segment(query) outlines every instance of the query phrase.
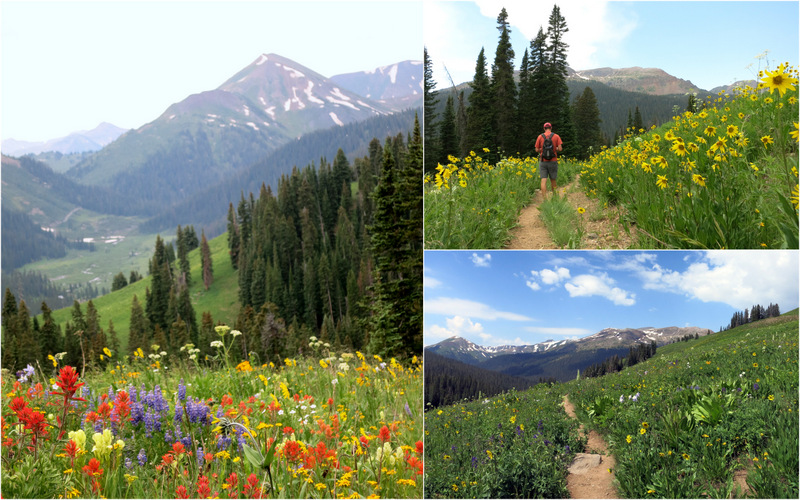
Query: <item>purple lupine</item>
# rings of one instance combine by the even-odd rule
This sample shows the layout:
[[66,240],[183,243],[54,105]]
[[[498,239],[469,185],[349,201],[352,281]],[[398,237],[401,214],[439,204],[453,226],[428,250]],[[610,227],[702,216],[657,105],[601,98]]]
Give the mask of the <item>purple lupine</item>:
[[231,443],[233,439],[227,436],[220,436],[217,442],[217,449],[220,450],[226,450]]
[[[202,467],[204,462],[204,451],[202,447],[198,447],[197,452],[197,463],[198,467]],[[183,446],[186,446],[185,442]]]
[[143,421],[144,421],[145,411],[143,402],[139,401],[135,401],[131,406],[131,414],[130,416],[132,425],[135,425]]
[[147,461],[147,457],[144,448],[142,448],[138,454],[137,457],[139,465],[142,466],[146,465]]
[[152,437],[152,433],[154,430],[159,431],[161,430],[160,414],[148,409],[144,417],[145,425],[146,437]]
[[754,391],[758,391],[759,387],[760,387],[758,383],[754,383],[753,385],[753,389]]
[[182,377],[181,379],[178,386],[178,399],[181,401],[185,401],[186,397],[186,386],[184,381]]
[[124,463],[125,468],[129,471],[132,467],[132,460],[130,457],[126,457]]
[[476,456],[473,456],[471,460],[471,461],[473,468],[477,468],[478,464],[478,460]]
[[175,408],[174,421],[174,422],[176,426],[180,425],[181,422],[183,417],[184,409],[180,404],[176,404]]
[[186,449],[191,449],[192,442],[191,437],[192,436],[185,436],[181,438],[180,437],[180,442],[183,444]]
[[165,431],[164,436],[165,442],[170,444],[174,442],[172,435],[170,430],[169,429]]

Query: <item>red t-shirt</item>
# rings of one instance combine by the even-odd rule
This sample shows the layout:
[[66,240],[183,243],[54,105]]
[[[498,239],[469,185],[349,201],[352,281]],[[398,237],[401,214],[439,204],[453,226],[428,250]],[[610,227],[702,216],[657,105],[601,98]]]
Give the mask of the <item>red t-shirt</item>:
[[[558,148],[562,145],[562,141],[560,137],[556,134],[551,132],[551,139],[553,146],[555,156],[552,160],[547,160],[541,159],[541,161],[558,161]],[[543,134],[540,134],[537,138],[535,145],[535,149],[539,152],[541,158],[541,151],[544,145],[544,141]]]

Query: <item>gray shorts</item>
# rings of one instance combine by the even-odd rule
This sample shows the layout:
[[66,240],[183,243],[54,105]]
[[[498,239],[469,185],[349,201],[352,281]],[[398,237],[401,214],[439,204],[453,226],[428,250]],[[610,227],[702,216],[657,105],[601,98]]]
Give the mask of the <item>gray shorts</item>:
[[545,179],[549,177],[552,180],[557,180],[558,162],[557,160],[555,161],[539,161],[539,173],[541,179]]

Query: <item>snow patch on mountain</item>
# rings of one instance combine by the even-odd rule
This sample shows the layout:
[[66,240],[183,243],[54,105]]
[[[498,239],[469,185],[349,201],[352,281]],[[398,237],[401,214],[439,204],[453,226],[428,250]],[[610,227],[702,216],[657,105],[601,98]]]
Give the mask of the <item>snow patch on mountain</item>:
[[309,80],[308,85],[304,91],[306,95],[309,102],[312,102],[317,104],[324,105],[325,103],[324,101],[318,98],[314,95],[312,90],[314,86],[314,82]]
[[334,122],[335,123],[340,126],[343,126],[344,124],[338,117],[334,112],[329,112],[329,115]]

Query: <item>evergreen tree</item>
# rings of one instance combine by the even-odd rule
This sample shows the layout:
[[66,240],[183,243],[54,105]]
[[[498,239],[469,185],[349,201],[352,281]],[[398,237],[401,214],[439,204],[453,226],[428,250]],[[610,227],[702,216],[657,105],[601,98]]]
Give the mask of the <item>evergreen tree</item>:
[[192,282],[189,259],[188,260],[189,245],[188,241],[189,237],[183,233],[187,232],[189,231],[182,231],[179,224],[177,231],[177,241],[178,251],[177,255],[179,262],[179,272],[187,286],[190,286]]
[[641,114],[638,105],[636,105],[633,121],[633,131],[634,135],[638,135],[643,132],[644,126]]
[[229,253],[231,259],[231,263],[234,270],[238,269],[238,259],[240,251],[240,242],[239,231],[237,221],[232,203],[229,203],[227,233]]
[[71,317],[72,321],[65,326],[65,344],[64,351],[68,352],[62,363],[78,367],[82,372],[84,365],[86,342],[86,337],[84,333],[86,329],[86,322],[79,302],[75,299],[71,313]]
[[587,86],[584,91],[576,100],[574,117],[577,135],[578,147],[578,156],[583,159],[587,158],[591,152],[597,152],[602,144],[600,125],[600,116],[596,98],[591,88]]
[[496,147],[506,155],[513,155],[517,148],[516,126],[517,100],[517,89],[514,80],[514,68],[513,63],[515,54],[510,41],[510,32],[507,10],[503,7],[497,19],[497,28],[500,33],[499,39],[492,68],[492,80],[491,84],[493,120]]
[[528,67],[529,74],[525,82],[526,88],[521,90],[522,96],[520,106],[525,108],[527,122],[520,124],[523,130],[521,133],[522,149],[531,155],[535,155],[535,143],[538,137],[543,131],[543,124],[548,121],[553,122],[552,117],[556,115],[552,105],[551,95],[548,94],[547,86],[550,76],[547,42],[547,36],[541,26],[536,37],[531,40]]
[[459,93],[458,104],[456,115],[456,134],[458,138],[458,156],[461,158],[465,158],[468,154],[469,150],[467,146],[467,113],[465,105],[465,97],[464,92],[462,89]]
[[40,347],[34,333],[28,308],[24,300],[20,300],[18,308],[16,324],[18,341],[17,348],[17,368],[21,368],[29,364],[35,365],[37,360],[41,359]]
[[204,230],[201,230],[201,262],[203,281],[206,292],[213,282],[213,266],[210,248],[204,233]]
[[199,359],[205,359],[206,356],[213,354],[213,352],[210,343],[216,339],[216,333],[214,329],[214,323],[210,312],[203,311],[200,329],[198,336],[198,343],[196,347],[201,350]]
[[439,155],[437,144],[438,138],[434,129],[437,115],[436,110],[436,106],[439,102],[438,93],[434,91],[436,84],[433,78],[432,62],[427,51],[427,47],[424,47],[424,83],[423,87],[424,93],[424,123],[425,145],[425,172],[430,172],[435,169]]
[[[547,113],[543,116],[544,120],[552,123],[554,132],[558,133],[563,142],[563,156],[574,155],[577,151],[576,136],[571,114],[569,91],[566,80],[568,71],[567,60],[567,52],[568,46],[564,40],[565,34],[569,31],[565,19],[561,14],[560,9],[556,4],[550,14],[547,32],[547,53],[545,63],[546,72],[542,88],[537,89],[537,93],[542,93],[545,100]],[[538,129],[540,134],[542,129]]]
[[14,371],[18,366],[17,350],[19,337],[19,330],[17,326],[18,314],[18,309],[16,299],[8,287],[6,289],[2,306],[2,367]]
[[696,96],[694,93],[690,92],[688,95],[688,101],[686,110],[689,112],[694,113],[697,111],[697,105]]
[[350,203],[352,195],[350,185],[352,174],[349,162],[341,148],[339,148],[333,164],[332,177],[332,190],[331,199],[336,201],[347,210],[350,211]]
[[60,326],[56,324],[52,317],[52,312],[45,302],[42,302],[41,308],[43,324],[40,331],[38,340],[41,348],[42,360],[43,366],[47,366],[47,355],[54,355],[60,352],[63,346],[63,340]]
[[111,350],[113,355],[119,358],[121,353],[120,348],[120,344],[118,336],[114,328],[113,324],[113,320],[109,320],[109,323],[107,335],[110,350]]
[[120,272],[113,278],[111,290],[112,292],[121,289],[125,287],[128,283],[123,272]]
[[466,146],[473,151],[479,151],[483,148],[495,149],[492,138],[494,134],[492,119],[492,94],[490,81],[486,71],[486,61],[483,47],[477,58],[475,75],[471,84],[473,91],[468,98],[470,105],[467,111],[467,135]]
[[439,146],[440,156],[438,162],[445,165],[449,163],[448,155],[457,155],[459,151],[459,139],[457,135],[455,118],[454,101],[452,94],[447,97],[445,110],[441,121],[439,124]]
[[142,348],[143,352],[147,350],[149,345],[149,327],[147,323],[147,319],[136,295],[134,295],[132,300],[131,309],[128,346],[128,352],[131,356],[137,348]]

